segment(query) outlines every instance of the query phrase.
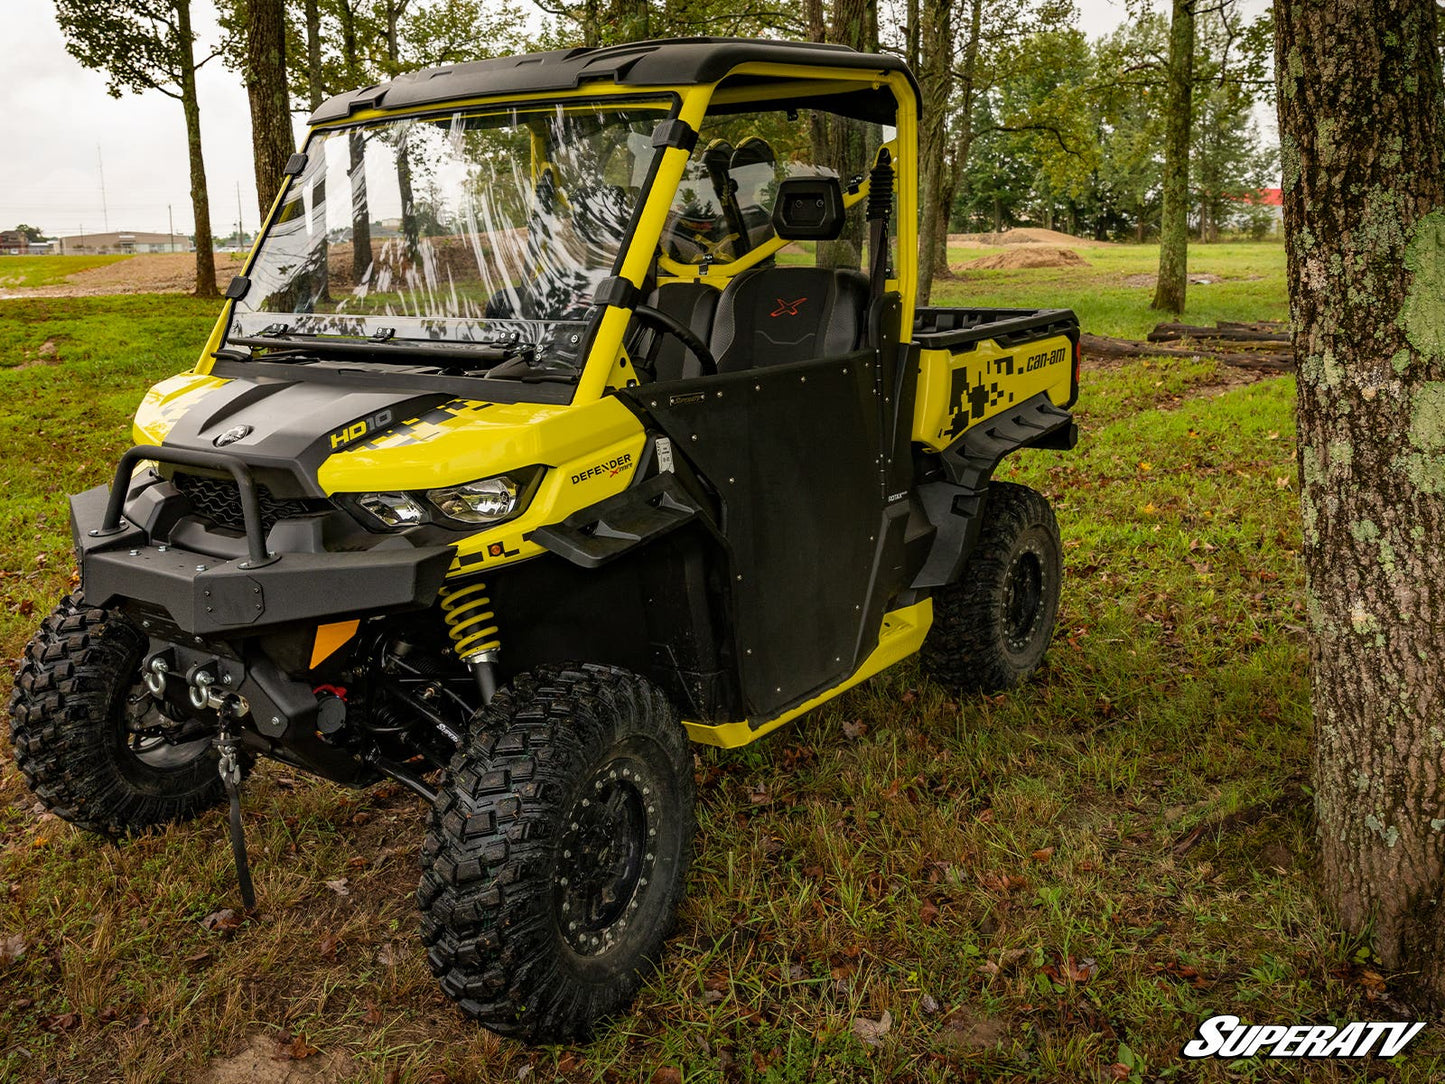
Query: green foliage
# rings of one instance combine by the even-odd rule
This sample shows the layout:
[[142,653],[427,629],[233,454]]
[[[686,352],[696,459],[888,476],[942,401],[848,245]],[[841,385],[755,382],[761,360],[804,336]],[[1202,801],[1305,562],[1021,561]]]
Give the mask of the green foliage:
[[[959,227],[995,229],[1024,223],[1059,227],[1089,236],[1142,239],[1156,231],[1161,210],[1165,103],[1163,57],[1168,48],[1169,22],[1163,14],[1145,7],[1114,32],[1090,44],[1076,28],[1050,29],[1014,41],[1008,80],[988,90],[976,107],[973,125],[977,138],[954,209],[954,221]],[[1273,211],[1245,197],[1272,184],[1278,169],[1277,150],[1264,144],[1252,118],[1252,106],[1268,83],[1268,19],[1246,23],[1232,7],[1200,9],[1196,39],[1191,200],[1193,221],[1205,240],[1216,239],[1222,230],[1240,230],[1259,240],[1274,222]]]
[[108,93],[117,98],[128,92],[139,93],[154,89],[179,99],[184,70],[191,62],[190,42],[182,35],[176,16],[176,4],[166,0],[56,0],[56,17],[66,40],[66,50],[84,66],[105,73]]

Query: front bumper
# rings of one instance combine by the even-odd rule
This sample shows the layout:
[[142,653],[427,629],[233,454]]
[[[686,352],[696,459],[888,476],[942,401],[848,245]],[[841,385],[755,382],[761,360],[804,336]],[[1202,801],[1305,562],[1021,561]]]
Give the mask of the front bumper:
[[249,636],[285,625],[424,607],[434,600],[452,560],[453,546],[414,546],[390,535],[372,549],[316,552],[280,552],[259,567],[246,556],[228,560],[176,548],[152,538],[142,527],[122,520],[118,530],[102,530],[107,521],[108,487],[103,485],[70,497],[72,528],[86,600],[101,607],[124,599],[164,610],[176,627],[190,636],[206,638]]

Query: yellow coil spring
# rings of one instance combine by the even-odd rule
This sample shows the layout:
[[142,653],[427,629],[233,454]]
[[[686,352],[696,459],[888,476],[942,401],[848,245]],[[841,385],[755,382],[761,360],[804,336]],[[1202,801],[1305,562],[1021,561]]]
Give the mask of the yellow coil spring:
[[455,589],[442,588],[440,592],[445,621],[457,655],[465,660],[486,652],[498,651],[501,645],[494,613],[490,608],[490,600],[485,593],[485,583],[479,582]]

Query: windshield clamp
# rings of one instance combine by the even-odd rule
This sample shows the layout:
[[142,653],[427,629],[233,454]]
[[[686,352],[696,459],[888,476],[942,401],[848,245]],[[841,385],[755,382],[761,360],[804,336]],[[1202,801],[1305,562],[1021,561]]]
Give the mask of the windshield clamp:
[[635,306],[642,292],[635,284],[620,276],[610,276],[602,281],[594,291],[592,300],[594,305],[603,306],[612,306],[629,309]]
[[678,148],[690,153],[697,143],[699,133],[686,122],[676,118],[671,118],[660,123],[653,132],[651,143],[653,148]]
[[240,300],[246,295],[250,285],[250,279],[244,275],[234,275],[225,291],[224,297],[233,300]]

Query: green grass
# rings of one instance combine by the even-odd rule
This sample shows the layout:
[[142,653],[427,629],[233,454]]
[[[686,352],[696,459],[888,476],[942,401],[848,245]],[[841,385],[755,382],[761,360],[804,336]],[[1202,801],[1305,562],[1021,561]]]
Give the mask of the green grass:
[[[610,1080],[737,1081],[913,1080],[1110,1081],[1195,1080],[1357,1079],[1359,1066],[1183,1063],[1177,1053],[1201,1018],[1224,1011],[1269,1024],[1392,1018],[1389,975],[1377,976],[1359,944],[1338,937],[1311,894],[1306,657],[1293,466],[1292,382],[1287,378],[1234,387],[1215,363],[1139,363],[1086,371],[1076,451],[1019,456],[1002,475],[1040,488],[1055,502],[1065,538],[1066,582],[1057,636],[1041,672],[1008,696],[953,698],[906,663],[761,742],[735,753],[699,750],[699,847],[676,937],[633,1012],[603,1027],[592,1045],[528,1050],[462,1022],[425,971],[411,898],[423,811],[393,786],[357,794],[263,765],[247,793],[247,826],[263,914],[234,931],[206,930],[204,916],[237,900],[222,815],[113,847],[41,814],[0,744],[0,939],[20,935],[27,951],[0,971],[0,1080],[191,1079],[256,1036],[298,1035],[340,1064],[339,1079],[441,1081]],[[10,658],[71,579],[64,494],[105,480],[145,385],[191,363],[209,328],[213,306],[178,297],[0,304],[0,438],[7,450],[0,648]],[[1425,1082],[1445,1073],[1445,1047],[1432,1031],[1395,1062],[1368,1066],[1370,1078]],[[876,1048],[855,1036],[852,1021],[889,1013],[893,1025]],[[1011,304],[1050,304],[1051,288],[1020,278]],[[46,339],[59,343],[55,363],[17,368]],[[1116,327],[1153,318],[1114,299]],[[345,897],[325,885],[346,877]]]
[[[1022,270],[961,270],[935,284],[933,301],[937,305],[1072,307],[1086,332],[1141,340],[1155,324],[1172,318],[1149,309],[1153,286],[1126,285],[1126,278],[1157,273],[1158,245],[1105,245],[1077,249],[1090,267]],[[1223,282],[1188,286],[1185,320],[1198,325],[1219,321],[1288,320],[1284,245],[1277,243],[1191,244],[1189,251],[1190,275],[1217,275]],[[952,267],[1008,248],[953,248],[948,253]]]
[[40,256],[10,256],[0,257],[0,288],[35,287],[52,286],[62,284],[75,273],[129,259],[129,255],[105,255],[83,256],[44,255]]

